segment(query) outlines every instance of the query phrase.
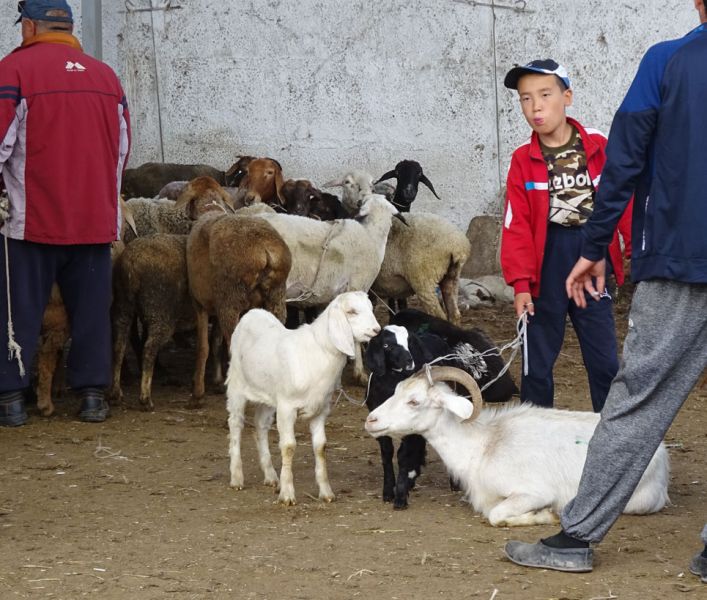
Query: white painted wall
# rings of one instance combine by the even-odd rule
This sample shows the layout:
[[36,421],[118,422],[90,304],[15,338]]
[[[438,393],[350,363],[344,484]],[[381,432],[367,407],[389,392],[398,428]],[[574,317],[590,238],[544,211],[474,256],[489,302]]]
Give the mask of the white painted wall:
[[[498,198],[512,150],[527,137],[529,131],[513,94],[502,86],[503,75],[513,64],[551,56],[568,67],[576,96],[571,115],[605,132],[645,49],[658,40],[681,36],[698,24],[692,0],[646,0],[631,2],[595,0],[400,0],[132,0],[132,7],[162,6],[170,9],[128,13],[124,0],[103,0],[103,58],[121,75],[131,108],[134,137],[131,166],[150,160],[205,162],[225,169],[240,154],[269,155],[280,160],[288,177],[307,177],[320,184],[350,167],[365,168],[377,177],[404,157],[419,160],[443,200],[439,202],[423,187],[414,209],[438,212],[465,228],[471,216],[500,211]],[[16,0],[0,0],[0,52],[10,51],[19,35],[19,26],[13,29]],[[81,0],[68,0],[79,17]],[[507,9],[525,5],[525,13]]]

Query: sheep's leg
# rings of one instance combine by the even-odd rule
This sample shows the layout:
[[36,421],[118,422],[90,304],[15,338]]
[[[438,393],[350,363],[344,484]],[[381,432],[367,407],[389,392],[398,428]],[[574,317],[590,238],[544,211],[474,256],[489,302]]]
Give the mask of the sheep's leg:
[[210,348],[213,365],[213,376],[212,381],[215,386],[221,386],[224,382],[224,372],[223,345],[222,341],[224,337],[221,332],[218,319],[215,319],[212,325],[210,336]]
[[488,513],[488,520],[492,526],[521,526],[547,524],[555,524],[559,522],[557,514],[548,507],[548,501],[544,498],[527,494],[513,494],[494,506]]
[[461,316],[458,305],[459,283],[459,278],[462,266],[456,263],[450,267],[448,272],[440,283],[440,289],[442,294],[443,302],[447,317],[450,322],[457,325],[461,324]]
[[315,475],[319,488],[319,499],[328,502],[334,501],[335,497],[330,485],[328,477],[326,459],[326,439],[325,426],[327,415],[326,411],[310,420],[310,429],[315,459]]
[[156,324],[148,328],[146,339],[142,354],[142,366],[140,395],[139,400],[140,406],[143,410],[154,411],[154,405],[151,399],[151,389],[153,374],[158,352],[162,347],[170,338],[173,332],[168,328],[161,327]]
[[227,394],[227,402],[229,433],[230,478],[230,486],[238,490],[243,489],[244,479],[242,466],[241,449],[241,437],[244,424],[244,416],[247,399],[236,390],[237,386],[233,385],[233,391],[230,385]]
[[264,484],[270,486],[277,487],[278,483],[278,476],[273,466],[272,459],[269,447],[269,430],[272,425],[275,414],[275,409],[266,405],[258,405],[255,410],[255,430],[254,434],[259,455],[261,468],[264,474]]
[[435,291],[435,286],[428,283],[424,284],[421,283],[416,285],[416,283],[412,281],[410,283],[414,290],[425,312],[436,317],[447,320],[447,316],[443,310]]
[[198,408],[205,392],[204,386],[205,368],[209,350],[208,329],[208,314],[204,308],[200,306],[195,306],[197,338],[196,353],[195,372],[194,372],[192,397],[187,406],[190,408]]
[[363,365],[362,351],[362,347],[360,343],[356,342],[355,347],[354,368],[353,375],[355,382],[359,385],[365,387],[368,383],[368,378],[366,375]]
[[126,306],[124,302],[114,301],[112,325],[113,329],[112,385],[108,395],[109,402],[112,404],[118,404],[122,402],[123,396],[121,385],[121,373],[129,337],[133,327],[134,317],[134,310]]
[[404,436],[398,451],[398,475],[397,484],[395,490],[394,509],[406,509],[408,505],[407,499],[409,494],[409,490],[414,487],[416,479],[419,475],[425,462],[426,443],[424,438],[420,435],[412,435]]
[[381,454],[381,458],[383,469],[383,501],[388,502],[392,501],[394,497],[395,477],[393,462],[394,448],[392,438],[388,436],[382,436],[376,439],[379,443]]
[[296,444],[296,440],[294,432],[294,427],[296,419],[296,409],[280,404],[277,409],[277,426],[279,437],[279,444],[282,462],[280,477],[280,486],[279,501],[286,505],[296,505],[292,467]]

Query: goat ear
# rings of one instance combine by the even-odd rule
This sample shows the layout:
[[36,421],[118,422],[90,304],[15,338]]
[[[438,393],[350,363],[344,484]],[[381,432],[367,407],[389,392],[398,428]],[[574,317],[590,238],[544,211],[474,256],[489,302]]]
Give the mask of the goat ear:
[[365,355],[365,365],[371,370],[373,374],[379,377],[385,375],[385,355],[378,339],[374,338],[369,343]]
[[467,420],[473,415],[474,409],[473,404],[467,399],[452,393],[436,390],[438,395],[438,400],[442,407],[457,416],[462,420]]
[[375,183],[378,183],[382,181],[394,178],[397,178],[397,175],[396,170],[392,170],[387,172],[378,179]]
[[420,178],[420,182],[427,186],[434,195],[436,198],[440,199],[435,190],[430,180],[423,173]]
[[328,313],[328,329],[331,341],[338,350],[350,357],[355,356],[355,350],[353,334],[351,327],[342,308],[340,307],[339,302],[335,300],[329,308]]

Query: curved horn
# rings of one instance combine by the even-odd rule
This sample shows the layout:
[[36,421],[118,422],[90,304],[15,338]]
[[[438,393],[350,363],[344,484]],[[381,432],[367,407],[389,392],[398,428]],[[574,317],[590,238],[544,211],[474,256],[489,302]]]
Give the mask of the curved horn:
[[435,190],[430,180],[423,174],[422,174],[420,178],[420,182],[427,186],[434,195],[439,199],[440,199]]
[[[470,374],[463,370],[458,368],[446,366],[432,366],[430,369],[430,375],[432,382],[437,382],[441,381],[445,382],[450,381],[458,383],[467,389],[470,393],[474,409],[473,415],[472,419],[476,419],[483,408],[483,401],[480,389],[478,384]],[[422,370],[421,375],[426,377],[425,369]]]
[[375,183],[379,183],[379,182],[393,178],[397,178],[397,175],[396,170],[392,170],[387,172],[378,179]]

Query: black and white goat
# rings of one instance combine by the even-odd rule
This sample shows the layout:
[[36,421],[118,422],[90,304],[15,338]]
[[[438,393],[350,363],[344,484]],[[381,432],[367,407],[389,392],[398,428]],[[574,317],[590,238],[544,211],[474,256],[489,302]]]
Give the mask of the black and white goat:
[[[463,368],[477,380],[490,380],[498,375],[505,365],[501,357],[495,356],[491,364],[479,354],[493,347],[492,342],[479,330],[457,333],[455,341],[454,346],[433,332],[414,333],[399,325],[390,325],[369,342],[365,360],[371,374],[365,403],[371,412],[392,396],[398,383],[406,379],[425,364],[437,359],[457,354],[463,358],[449,358],[439,361],[438,364]],[[398,474],[396,482],[393,464],[394,445],[391,438],[387,436],[378,437],[384,474],[383,495],[384,502],[393,500],[395,509],[407,509],[407,497],[421,471],[421,467],[425,465],[426,442],[421,436],[414,434],[403,437],[397,454],[398,464]],[[518,390],[509,375],[505,373],[499,380],[500,386],[492,385],[483,393],[487,402],[507,401]],[[459,488],[450,480],[453,490]],[[473,345],[468,342],[473,339]]]

